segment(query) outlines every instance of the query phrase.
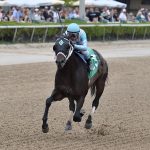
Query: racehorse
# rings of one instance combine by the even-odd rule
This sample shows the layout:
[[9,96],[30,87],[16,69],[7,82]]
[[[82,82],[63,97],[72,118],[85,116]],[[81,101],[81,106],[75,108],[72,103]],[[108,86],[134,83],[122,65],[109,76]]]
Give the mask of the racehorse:
[[69,108],[71,112],[70,116],[66,124],[65,130],[71,130],[72,128],[72,121],[76,122],[80,122],[84,113],[83,111],[82,113],[82,107],[84,103],[86,95],[87,95],[89,88],[91,89],[91,96],[95,95],[95,97],[92,103],[92,110],[88,116],[88,117],[85,124],[85,128],[90,129],[92,126],[92,121],[93,115],[99,104],[99,100],[104,90],[105,84],[108,74],[108,66],[106,61],[102,56],[102,55],[95,50],[93,50],[95,54],[96,54],[100,61],[98,65],[98,70],[95,76],[90,80],[89,80],[88,76],[88,72],[87,65],[77,54],[71,41],[65,37],[61,37],[56,40],[56,41],[53,47],[53,51],[55,52],[57,69],[55,77],[55,86],[52,93],[50,97],[46,99],[46,104],[44,113],[43,118],[42,130],[45,134],[46,133],[50,130],[49,129],[47,121],[48,117],[48,112],[51,105],[53,101],[59,101],[65,98],[68,98],[69,102]]

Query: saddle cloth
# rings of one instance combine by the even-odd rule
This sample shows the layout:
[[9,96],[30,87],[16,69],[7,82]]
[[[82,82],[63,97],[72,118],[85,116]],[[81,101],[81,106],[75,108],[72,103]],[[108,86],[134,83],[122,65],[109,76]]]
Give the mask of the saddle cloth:
[[[94,77],[98,70],[98,65],[99,67],[100,60],[94,51],[90,48],[88,48],[88,50],[90,54],[91,57],[90,57],[93,68],[93,71],[92,69],[89,73],[88,71],[88,76],[89,80]],[[87,63],[83,55],[79,52],[75,51],[76,55],[77,53],[79,57],[86,63]]]

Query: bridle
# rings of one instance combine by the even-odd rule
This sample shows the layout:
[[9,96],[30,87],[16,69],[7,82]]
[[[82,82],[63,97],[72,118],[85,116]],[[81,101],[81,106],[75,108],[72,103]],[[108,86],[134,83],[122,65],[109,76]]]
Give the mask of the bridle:
[[[60,55],[60,56],[63,56],[65,59],[63,62],[61,62],[63,66],[66,64],[67,60],[70,58],[71,55],[72,55],[74,48],[70,40],[66,38],[63,38],[65,40],[69,42],[69,46],[71,47],[69,49],[68,55],[65,55],[63,52],[59,52],[56,55],[57,58]],[[58,43],[59,43],[60,45],[63,45],[63,41],[59,39],[62,39],[60,38],[56,40],[56,42],[59,41]],[[56,63],[58,62],[56,61]],[[60,40],[60,41],[59,41]]]

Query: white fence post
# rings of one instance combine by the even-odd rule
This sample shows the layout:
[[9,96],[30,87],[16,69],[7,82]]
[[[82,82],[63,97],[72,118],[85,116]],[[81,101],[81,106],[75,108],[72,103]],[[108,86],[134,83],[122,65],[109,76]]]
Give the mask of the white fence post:
[[143,38],[144,40],[146,38],[147,30],[147,28],[145,28],[145,30]]
[[45,31],[45,33],[43,39],[43,44],[45,41],[47,36],[48,28],[48,26]]
[[33,39],[35,30],[35,28],[33,28],[30,40],[32,43]]
[[134,40],[136,29],[134,27],[132,38],[132,40]]
[[17,32],[17,28],[15,28],[15,30],[13,38],[13,42],[15,42]]

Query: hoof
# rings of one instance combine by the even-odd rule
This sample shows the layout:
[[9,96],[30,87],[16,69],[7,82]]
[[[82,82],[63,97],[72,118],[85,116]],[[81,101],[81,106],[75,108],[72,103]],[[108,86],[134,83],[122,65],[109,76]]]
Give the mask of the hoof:
[[81,122],[81,117],[78,117],[74,116],[73,119],[74,122]]
[[72,126],[70,121],[69,120],[66,124],[65,131],[72,130]]
[[86,129],[91,129],[92,125],[92,121],[91,123],[86,123],[85,126]]
[[87,121],[86,119],[85,128],[87,129],[91,129],[92,125],[92,119],[91,115],[89,115]]
[[72,126],[70,125],[66,125],[65,130],[66,131],[72,130]]
[[42,126],[42,132],[44,133],[48,133],[49,129],[48,125],[44,126],[46,127]]

